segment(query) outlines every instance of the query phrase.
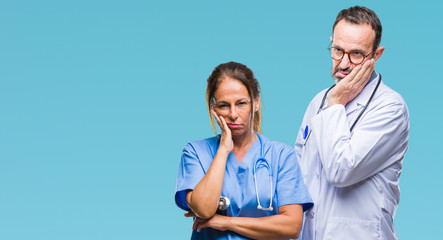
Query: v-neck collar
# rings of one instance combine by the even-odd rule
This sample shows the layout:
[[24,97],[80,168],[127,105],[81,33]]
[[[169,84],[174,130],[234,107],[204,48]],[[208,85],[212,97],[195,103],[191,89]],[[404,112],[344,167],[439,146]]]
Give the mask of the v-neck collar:
[[[255,154],[260,153],[260,143],[258,132],[257,134],[257,138],[254,142],[250,147],[240,163],[233,152],[231,152],[228,158],[228,164],[230,164],[233,169],[237,174],[242,174],[246,172],[252,165],[255,158]],[[256,152],[257,147],[259,150],[257,151]]]

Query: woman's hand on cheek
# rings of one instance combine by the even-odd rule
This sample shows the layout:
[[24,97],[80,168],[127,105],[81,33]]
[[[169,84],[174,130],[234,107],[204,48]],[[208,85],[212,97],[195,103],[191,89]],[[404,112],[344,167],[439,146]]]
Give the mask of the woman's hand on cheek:
[[218,116],[218,115],[212,108],[211,112],[214,117],[216,120],[221,130],[221,138],[220,145],[219,149],[222,149],[228,153],[228,154],[233,151],[234,144],[233,143],[231,131],[228,126],[225,120],[222,116]]

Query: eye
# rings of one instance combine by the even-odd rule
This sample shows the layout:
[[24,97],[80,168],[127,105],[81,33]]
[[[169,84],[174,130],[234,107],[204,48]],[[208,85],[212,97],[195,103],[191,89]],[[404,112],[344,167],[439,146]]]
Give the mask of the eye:
[[335,53],[340,54],[344,52],[340,49],[333,47],[332,49]]
[[242,101],[236,104],[239,106],[246,106],[247,104],[247,102],[246,101]]
[[222,109],[226,109],[230,107],[226,104],[220,104],[215,107]]
[[363,54],[359,52],[351,52],[350,54],[355,57],[359,57],[363,56]]

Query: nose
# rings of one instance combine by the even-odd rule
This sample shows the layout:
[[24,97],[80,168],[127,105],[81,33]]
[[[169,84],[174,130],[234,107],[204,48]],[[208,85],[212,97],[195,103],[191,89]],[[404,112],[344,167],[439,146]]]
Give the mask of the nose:
[[238,113],[235,105],[234,103],[231,107],[230,111],[228,116],[229,116],[230,119],[235,121],[237,119],[238,115]]
[[339,67],[342,69],[346,69],[351,66],[351,64],[348,53],[344,53],[344,55],[339,64]]

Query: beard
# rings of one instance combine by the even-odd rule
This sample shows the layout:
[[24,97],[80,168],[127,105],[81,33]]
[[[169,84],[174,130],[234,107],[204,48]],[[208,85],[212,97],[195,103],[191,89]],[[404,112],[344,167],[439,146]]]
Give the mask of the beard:
[[333,69],[331,75],[333,79],[335,82],[336,83],[337,83],[344,78],[336,76],[336,73],[339,72],[347,72],[348,74],[353,70],[352,67],[344,68],[346,69],[341,68],[338,66],[334,68]]

